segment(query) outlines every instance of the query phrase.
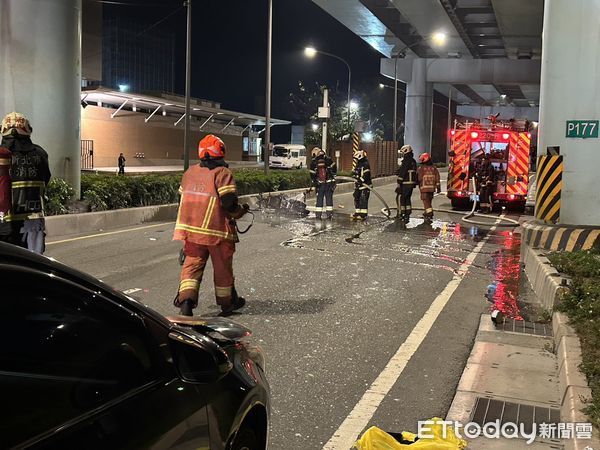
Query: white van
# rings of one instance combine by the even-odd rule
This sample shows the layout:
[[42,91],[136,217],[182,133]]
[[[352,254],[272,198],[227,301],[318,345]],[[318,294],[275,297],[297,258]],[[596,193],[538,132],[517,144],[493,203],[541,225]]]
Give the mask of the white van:
[[269,168],[284,168],[288,169],[297,168],[303,168],[307,167],[307,152],[305,146],[301,145],[285,144],[276,144],[273,148],[269,161]]

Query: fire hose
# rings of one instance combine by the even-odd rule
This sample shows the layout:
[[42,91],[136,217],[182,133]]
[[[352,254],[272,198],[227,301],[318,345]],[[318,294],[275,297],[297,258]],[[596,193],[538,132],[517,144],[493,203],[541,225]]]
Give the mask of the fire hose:
[[[386,207],[381,210],[383,214],[385,214],[387,219],[391,219],[391,210],[389,206],[383,197],[372,187],[366,184],[362,184],[371,192],[374,193],[385,206]],[[336,179],[337,180],[356,182],[357,181],[355,178],[343,176],[337,176]]]
[[[491,215],[476,213],[475,211],[477,204],[477,200],[472,196],[473,205],[471,211],[466,214],[462,212],[449,209],[436,209],[436,211],[451,214],[458,214],[462,215],[461,220],[466,223],[484,226],[494,225],[500,227],[514,227],[519,226],[519,222],[516,220],[496,215]],[[492,218],[501,222],[497,223],[492,223],[488,221],[478,221],[472,217],[480,217],[490,219]],[[388,207],[381,210],[389,218],[391,214],[391,210],[395,210],[398,211],[398,207],[389,209]],[[473,187],[473,192],[475,192],[475,178],[472,179]],[[412,210],[424,210],[424,208],[418,207],[413,207]],[[397,205],[399,196],[397,194],[396,199]],[[502,223],[503,220],[506,223]]]

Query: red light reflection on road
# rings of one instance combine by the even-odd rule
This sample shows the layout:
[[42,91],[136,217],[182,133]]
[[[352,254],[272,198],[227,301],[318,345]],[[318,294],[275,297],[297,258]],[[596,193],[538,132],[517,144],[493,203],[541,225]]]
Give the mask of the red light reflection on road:
[[503,231],[498,233],[500,249],[492,258],[491,268],[496,282],[496,291],[494,297],[494,308],[500,311],[506,316],[518,320],[523,320],[520,309],[517,302],[519,290],[520,278],[520,248],[521,242],[520,235],[515,234],[511,231]]

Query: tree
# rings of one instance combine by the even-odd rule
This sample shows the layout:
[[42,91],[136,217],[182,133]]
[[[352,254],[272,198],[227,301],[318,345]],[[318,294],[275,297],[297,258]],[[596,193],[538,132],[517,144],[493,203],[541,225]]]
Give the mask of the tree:
[[[355,129],[355,125],[360,121],[365,122],[365,131],[371,132],[374,139],[383,139],[385,129],[391,126],[389,122],[378,106],[373,100],[374,96],[366,89],[351,93],[352,103],[357,105],[351,109],[348,116],[347,91],[339,89],[339,83],[329,89],[329,102],[331,113],[328,132],[331,140],[340,140],[349,137]],[[321,142],[321,120],[317,117],[318,108],[323,104],[323,91],[326,87],[316,83],[311,86],[307,86],[300,80],[296,91],[290,93],[288,98],[290,114],[292,121],[306,126],[305,133],[305,143],[309,146],[318,146]],[[313,124],[319,124],[318,130],[313,130]]]

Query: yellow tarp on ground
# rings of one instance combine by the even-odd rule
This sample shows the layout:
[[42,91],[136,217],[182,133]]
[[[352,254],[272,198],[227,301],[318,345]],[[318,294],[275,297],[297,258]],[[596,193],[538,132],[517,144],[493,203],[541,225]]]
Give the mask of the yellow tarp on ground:
[[403,432],[402,434],[405,441],[415,441],[410,443],[400,443],[391,435],[376,427],[369,428],[355,444],[356,450],[460,450],[467,449],[467,443],[463,439],[459,439],[455,434],[452,426],[446,426],[446,437],[443,436],[443,430],[442,419],[435,418],[431,420],[432,424],[428,425],[432,438],[422,438],[416,439],[415,434]]

